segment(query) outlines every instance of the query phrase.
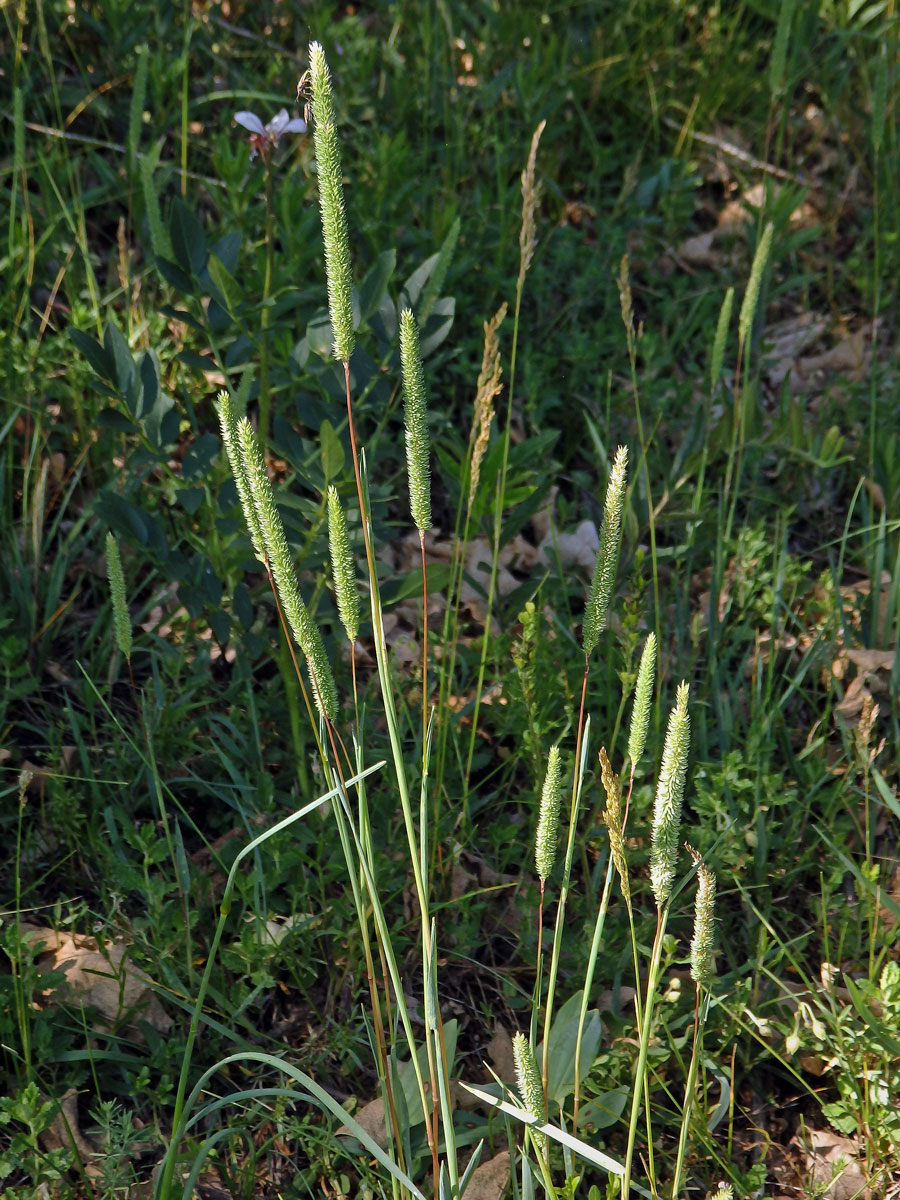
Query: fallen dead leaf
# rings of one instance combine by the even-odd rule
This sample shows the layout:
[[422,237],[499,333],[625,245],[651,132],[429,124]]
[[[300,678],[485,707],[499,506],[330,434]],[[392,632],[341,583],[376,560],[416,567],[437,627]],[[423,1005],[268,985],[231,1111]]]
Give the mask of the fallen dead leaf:
[[80,1001],[94,1008],[103,1019],[111,1023],[139,1016],[160,1033],[167,1033],[171,1026],[171,1022],[151,987],[149,978],[139,969],[127,961],[131,947],[123,942],[107,942],[102,952],[94,938],[32,925],[23,924],[21,928],[24,940],[31,946],[41,946],[37,960],[43,971],[58,970],[64,972],[68,986]]
[[828,1200],[867,1200],[871,1193],[865,1174],[856,1157],[859,1152],[859,1146],[854,1140],[828,1130],[816,1130],[806,1127],[804,1140],[795,1137],[794,1142],[805,1151],[810,1184],[817,1189],[821,1188]]
[[510,1156],[508,1150],[504,1150],[486,1162],[480,1164],[473,1173],[466,1189],[467,1200],[499,1200],[510,1183]]
[[[386,1149],[388,1144],[385,1123],[384,1106],[383,1097],[377,1097],[352,1114],[354,1119],[381,1149]],[[342,1124],[337,1131],[338,1136],[353,1136],[352,1132],[346,1125]]]
[[516,1074],[511,1035],[506,1029],[498,1025],[495,1029],[494,1035],[488,1044],[487,1049],[488,1057],[496,1075],[506,1086],[513,1087],[516,1083]]
[[599,546],[599,535],[594,521],[586,520],[579,524],[573,533],[554,533],[550,530],[538,546],[538,561],[549,566],[558,560],[564,568],[573,567],[582,567],[587,573],[593,570]]
[[718,232],[715,228],[702,233],[691,237],[683,241],[673,252],[675,259],[686,266],[701,268],[718,266],[722,260],[722,254],[712,246]]
[[100,1170],[94,1160],[98,1157],[99,1152],[83,1135],[80,1130],[77,1103],[77,1089],[71,1088],[63,1095],[59,1102],[59,1110],[51,1125],[40,1134],[40,1142],[43,1149],[48,1153],[54,1150],[74,1148],[85,1171],[91,1178],[99,1178]]

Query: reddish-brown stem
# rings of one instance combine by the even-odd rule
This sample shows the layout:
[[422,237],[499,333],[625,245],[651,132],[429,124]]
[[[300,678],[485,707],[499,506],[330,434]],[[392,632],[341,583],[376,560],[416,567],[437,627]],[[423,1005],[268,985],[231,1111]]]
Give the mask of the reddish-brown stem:
[[538,976],[538,983],[537,1002],[540,1002],[540,980],[542,945],[543,919],[544,892],[545,890],[545,880],[541,878],[540,883],[539,918],[538,927],[536,963]]

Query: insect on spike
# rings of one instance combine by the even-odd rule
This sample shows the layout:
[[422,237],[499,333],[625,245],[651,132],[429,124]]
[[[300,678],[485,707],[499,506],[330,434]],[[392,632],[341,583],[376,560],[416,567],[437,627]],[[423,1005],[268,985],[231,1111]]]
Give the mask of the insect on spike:
[[239,125],[253,133],[261,135],[265,135],[267,131],[266,127],[258,116],[252,112],[246,111],[241,111],[235,114],[234,119]]
[[304,119],[308,127],[312,117],[311,90],[311,74],[308,68],[301,76],[297,86],[296,100],[298,104],[303,100],[304,106]]

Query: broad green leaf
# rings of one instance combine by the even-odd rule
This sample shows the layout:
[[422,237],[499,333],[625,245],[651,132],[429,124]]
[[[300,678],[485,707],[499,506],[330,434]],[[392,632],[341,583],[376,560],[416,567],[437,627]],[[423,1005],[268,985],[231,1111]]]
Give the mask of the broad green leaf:
[[139,370],[141,382],[141,395],[139,404],[135,415],[140,418],[152,413],[160,393],[160,382],[158,364],[155,354],[151,351],[146,351],[142,359]]
[[84,332],[74,328],[69,330],[69,336],[75,345],[88,361],[96,373],[103,379],[110,382],[115,382],[115,366],[113,358],[101,344]]
[[104,347],[114,365],[113,380],[132,415],[137,415],[141,386],[136,365],[125,338],[115,325],[110,320],[107,324],[104,334]]
[[331,422],[324,420],[320,427],[320,436],[322,467],[326,485],[341,475],[345,461],[345,453],[343,445]]
[[230,314],[232,315],[239,309],[242,299],[242,289],[235,278],[218,257],[211,253],[207,262],[207,271],[214,286],[220,293]]
[[319,310],[309,321],[306,328],[306,336],[310,349],[319,356],[325,358],[331,358],[333,351],[334,336],[329,316],[327,310]]
[[387,292],[387,287],[396,266],[397,254],[396,249],[391,249],[380,254],[360,286],[358,294],[360,321],[367,321],[379,308]]
[[580,1106],[579,1113],[579,1127],[583,1132],[590,1133],[614,1126],[625,1109],[631,1090],[624,1085],[596,1097]]
[[421,334],[420,343],[421,356],[424,360],[445,341],[452,327],[455,314],[455,297],[445,297],[435,302],[429,317]]
[[194,277],[198,276],[206,264],[207,252],[205,238],[202,227],[196,216],[179,198],[173,202],[169,223],[169,231],[176,263],[184,270],[188,270]]
[[[560,1107],[568,1095],[574,1091],[575,1054],[582,994],[580,990],[573,994],[557,1013],[550,1030],[549,1047],[548,1100],[553,1099]],[[600,1045],[603,1028],[599,1012],[595,1009],[587,1012],[582,1036],[579,1083],[583,1081],[592,1066]],[[542,1057],[542,1045],[537,1054],[539,1062]]]

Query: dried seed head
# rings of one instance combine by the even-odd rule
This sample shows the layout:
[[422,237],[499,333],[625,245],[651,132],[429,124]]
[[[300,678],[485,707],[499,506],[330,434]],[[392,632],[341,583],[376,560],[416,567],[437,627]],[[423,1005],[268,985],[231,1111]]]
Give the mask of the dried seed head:
[[677,690],[676,704],[670,714],[656,794],[652,828],[652,846],[650,862],[651,882],[657,905],[661,909],[670,896],[675,875],[675,867],[679,844],[681,816],[688,760],[690,737],[690,722],[688,707],[689,686],[682,681]]
[[493,398],[500,393],[502,369],[500,364],[498,330],[507,313],[507,305],[505,301],[491,320],[484,322],[485,337],[481,370],[479,375],[474,410],[474,419],[471,437],[473,444],[471,458],[468,504],[470,510],[478,487],[481,464],[488,447],[491,427],[494,415]]
[[610,473],[601,525],[598,552],[583,626],[583,644],[585,656],[589,657],[597,644],[601,630],[605,626],[617,568],[626,479],[627,457],[627,447],[619,446]]
[[621,806],[621,784],[619,776],[613,771],[605,749],[600,749],[601,779],[607,798],[607,806],[603,813],[603,819],[607,827],[612,857],[620,880],[620,885],[623,897],[627,903],[630,898],[630,884],[627,872]]
[[400,348],[404,398],[408,483],[411,513],[420,535],[431,526],[431,502],[429,460],[430,445],[427,416],[427,397],[418,330],[412,311],[404,308],[400,317]]
[[334,337],[334,354],[342,363],[349,362],[355,339],[352,309],[352,282],[349,238],[343,196],[343,182],[339,144],[336,127],[330,74],[321,44],[312,42],[309,49],[311,103],[314,120],[313,125],[330,315]]
[[536,244],[536,213],[541,193],[540,183],[536,181],[536,156],[539,142],[547,121],[542,120],[533,134],[528,160],[521,177],[521,182],[523,199],[522,220],[520,231],[520,265],[517,288],[521,290],[525,276],[532,260]]

